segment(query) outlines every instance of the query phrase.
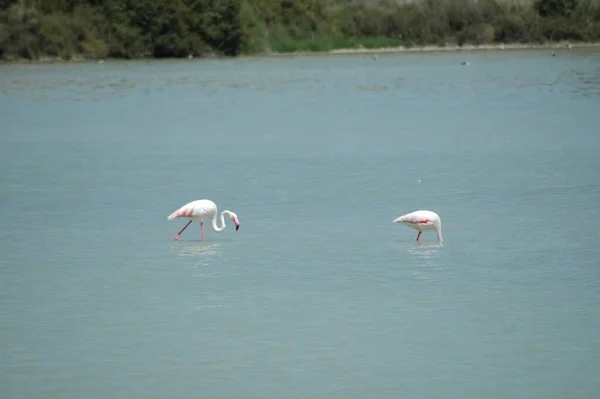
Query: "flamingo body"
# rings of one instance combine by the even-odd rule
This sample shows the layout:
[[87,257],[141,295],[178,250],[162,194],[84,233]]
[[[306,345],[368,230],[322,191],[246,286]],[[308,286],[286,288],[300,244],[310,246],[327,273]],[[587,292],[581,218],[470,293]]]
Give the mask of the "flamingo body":
[[210,200],[204,199],[190,202],[184,205],[180,208],[173,212],[168,218],[169,221],[175,218],[186,218],[195,221],[203,221],[206,219],[212,218],[212,215],[217,213],[217,207],[215,203]]
[[424,231],[435,231],[439,242],[443,242],[443,239],[441,225],[441,218],[434,212],[426,210],[419,210],[400,216],[392,221],[396,223],[402,223],[413,229],[418,230],[417,241],[420,241],[421,236]]
[[218,210],[217,206],[213,201],[206,199],[201,199],[190,202],[184,205],[169,215],[167,219],[170,220],[177,218],[182,218],[189,219],[188,224],[175,236],[175,240],[178,240],[183,231],[188,227],[191,222],[196,221],[200,222],[201,228],[201,238],[204,242],[204,232],[203,225],[205,220],[211,220],[213,231],[220,233],[226,228],[224,217],[227,214],[235,225],[236,227],[236,231],[239,230],[240,224],[237,214],[231,211],[227,210],[222,211],[220,215],[221,226],[217,226],[217,220]]

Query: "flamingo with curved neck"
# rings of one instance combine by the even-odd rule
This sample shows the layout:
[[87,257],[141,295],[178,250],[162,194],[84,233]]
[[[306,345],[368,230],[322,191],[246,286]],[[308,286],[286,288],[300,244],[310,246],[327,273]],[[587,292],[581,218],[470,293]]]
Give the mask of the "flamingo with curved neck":
[[418,231],[416,241],[420,242],[423,231],[435,231],[439,242],[443,242],[441,219],[437,213],[426,210],[419,210],[401,216],[393,220],[394,223],[402,223],[413,229]]
[[201,239],[204,243],[204,221],[211,218],[211,224],[214,231],[220,233],[226,228],[225,215],[229,217],[236,226],[236,231],[239,230],[240,224],[237,214],[229,210],[223,210],[220,215],[221,226],[218,226],[217,219],[218,210],[216,204],[212,201],[207,199],[203,199],[190,202],[173,212],[167,219],[170,220],[177,218],[183,218],[190,219],[188,223],[184,226],[174,238],[178,240],[185,229],[194,221],[200,222],[201,230]]

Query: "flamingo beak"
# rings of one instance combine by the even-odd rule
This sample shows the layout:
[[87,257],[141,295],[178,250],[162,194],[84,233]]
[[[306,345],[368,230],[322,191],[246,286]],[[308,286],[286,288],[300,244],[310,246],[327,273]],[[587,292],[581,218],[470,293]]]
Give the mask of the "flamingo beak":
[[240,226],[240,223],[238,219],[237,218],[233,220],[233,221],[236,226],[236,231],[238,231]]

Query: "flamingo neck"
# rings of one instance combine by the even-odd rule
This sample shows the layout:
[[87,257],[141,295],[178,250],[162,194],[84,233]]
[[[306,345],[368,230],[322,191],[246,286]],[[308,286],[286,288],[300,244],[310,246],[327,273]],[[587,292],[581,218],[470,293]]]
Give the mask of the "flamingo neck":
[[217,224],[217,215],[218,211],[213,214],[212,223],[212,227],[215,232],[219,233],[223,231],[226,227],[226,225],[224,217],[225,214],[231,215],[231,211],[225,210],[221,212],[220,217],[221,226],[219,227]]
[[439,242],[443,242],[443,239],[441,225],[441,221],[436,227],[436,231],[438,240]]

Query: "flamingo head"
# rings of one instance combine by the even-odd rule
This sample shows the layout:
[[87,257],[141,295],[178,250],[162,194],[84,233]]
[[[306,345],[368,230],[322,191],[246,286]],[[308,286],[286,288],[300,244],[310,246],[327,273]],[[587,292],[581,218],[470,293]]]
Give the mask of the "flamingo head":
[[231,212],[230,217],[232,221],[235,225],[236,227],[236,231],[238,231],[240,226],[240,223],[236,213]]

